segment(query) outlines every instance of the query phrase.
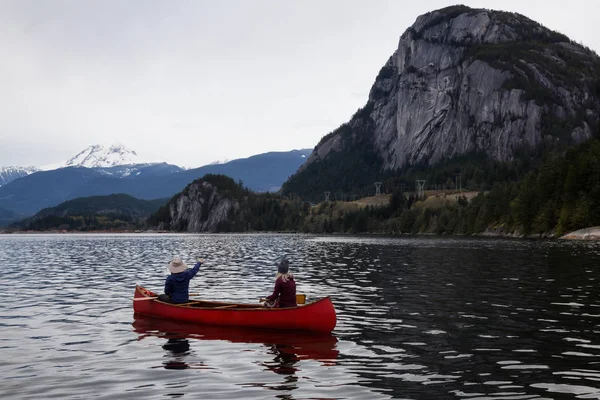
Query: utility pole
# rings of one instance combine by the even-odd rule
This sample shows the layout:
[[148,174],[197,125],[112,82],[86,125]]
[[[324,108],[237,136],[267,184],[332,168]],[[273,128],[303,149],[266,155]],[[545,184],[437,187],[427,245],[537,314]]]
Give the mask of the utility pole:
[[324,192],[325,196],[325,201],[328,202],[329,200],[329,198],[331,193],[330,191],[326,191]]
[[455,191],[460,191],[462,190],[461,177],[461,173],[457,173],[459,174],[455,174]]

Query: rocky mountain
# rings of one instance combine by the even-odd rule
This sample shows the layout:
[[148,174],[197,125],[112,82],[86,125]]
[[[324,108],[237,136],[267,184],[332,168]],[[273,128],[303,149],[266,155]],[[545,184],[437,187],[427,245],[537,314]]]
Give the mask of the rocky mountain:
[[40,170],[36,167],[31,167],[33,166],[27,167],[10,166],[6,167],[0,167],[0,187],[16,179],[31,174]]
[[168,203],[148,218],[148,227],[156,229],[183,232],[212,232],[277,231],[297,229],[309,209],[308,204],[298,199],[290,200],[268,193],[255,193],[247,189],[229,177],[223,175],[207,174],[203,178],[195,180],[170,199]]
[[[361,185],[372,185],[378,177],[417,165],[435,166],[444,160],[471,154],[483,155],[489,160],[505,163],[513,162],[521,152],[530,154],[542,146],[553,149],[586,141],[598,131],[600,112],[600,58],[592,51],[561,34],[548,29],[522,15],[506,12],[454,6],[421,15],[401,36],[397,49],[380,71],[371,89],[367,104],[355,114],[349,122],[322,138],[301,170],[284,185],[284,192],[304,194],[309,186],[314,190],[352,190]],[[365,176],[350,181],[347,177]]]
[[[211,179],[212,175],[202,179],[197,180],[188,185],[182,192],[172,198],[167,205],[160,209],[155,220],[150,219],[150,223],[156,223],[159,230],[167,230],[189,232],[216,232],[222,230],[223,225],[229,224],[231,217],[240,211],[241,189],[236,187],[235,182],[229,178],[225,179]],[[236,188],[240,193],[236,194]]]

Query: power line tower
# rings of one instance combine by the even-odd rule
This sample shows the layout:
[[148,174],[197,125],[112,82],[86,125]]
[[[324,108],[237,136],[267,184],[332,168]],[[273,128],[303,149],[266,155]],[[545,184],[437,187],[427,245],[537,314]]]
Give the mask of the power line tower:
[[329,200],[329,198],[331,193],[330,191],[326,191],[324,192],[325,196],[325,201],[328,202]]
[[416,180],[417,192],[417,197],[419,198],[424,197],[424,192],[426,180]]
[[376,182],[374,183],[376,187],[376,194],[375,194],[376,196],[381,195],[381,189],[380,191],[382,183],[383,182]]
[[457,173],[459,174],[455,174],[455,191],[462,191],[461,173]]

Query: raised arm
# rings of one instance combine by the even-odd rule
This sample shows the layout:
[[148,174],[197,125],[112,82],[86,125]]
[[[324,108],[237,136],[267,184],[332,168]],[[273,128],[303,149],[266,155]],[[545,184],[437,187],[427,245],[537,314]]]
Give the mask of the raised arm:
[[203,260],[204,259],[199,259],[198,261],[193,268],[185,271],[186,277],[190,279],[192,279],[199,271],[201,264],[202,266]]

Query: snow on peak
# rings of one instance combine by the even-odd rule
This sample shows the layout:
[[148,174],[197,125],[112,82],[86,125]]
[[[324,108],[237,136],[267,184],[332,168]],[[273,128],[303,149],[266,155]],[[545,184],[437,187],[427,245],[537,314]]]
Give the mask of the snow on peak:
[[29,174],[38,171],[38,168],[34,166],[28,166],[24,167],[20,166],[8,166],[6,167],[0,167],[0,173],[20,173]]
[[38,171],[39,169],[36,167],[30,166],[26,167],[14,166],[10,166],[6,167],[0,167],[0,186],[8,183],[16,179],[30,174]]
[[92,168],[103,167],[109,167],[123,165],[128,165],[141,163],[139,160],[136,152],[118,144],[114,144],[108,147],[101,145],[92,145],[85,149],[75,156],[70,159],[65,163],[64,167],[76,166]]
[[230,159],[227,159],[223,160],[217,160],[210,163],[209,165],[218,165],[225,164],[231,161]]

